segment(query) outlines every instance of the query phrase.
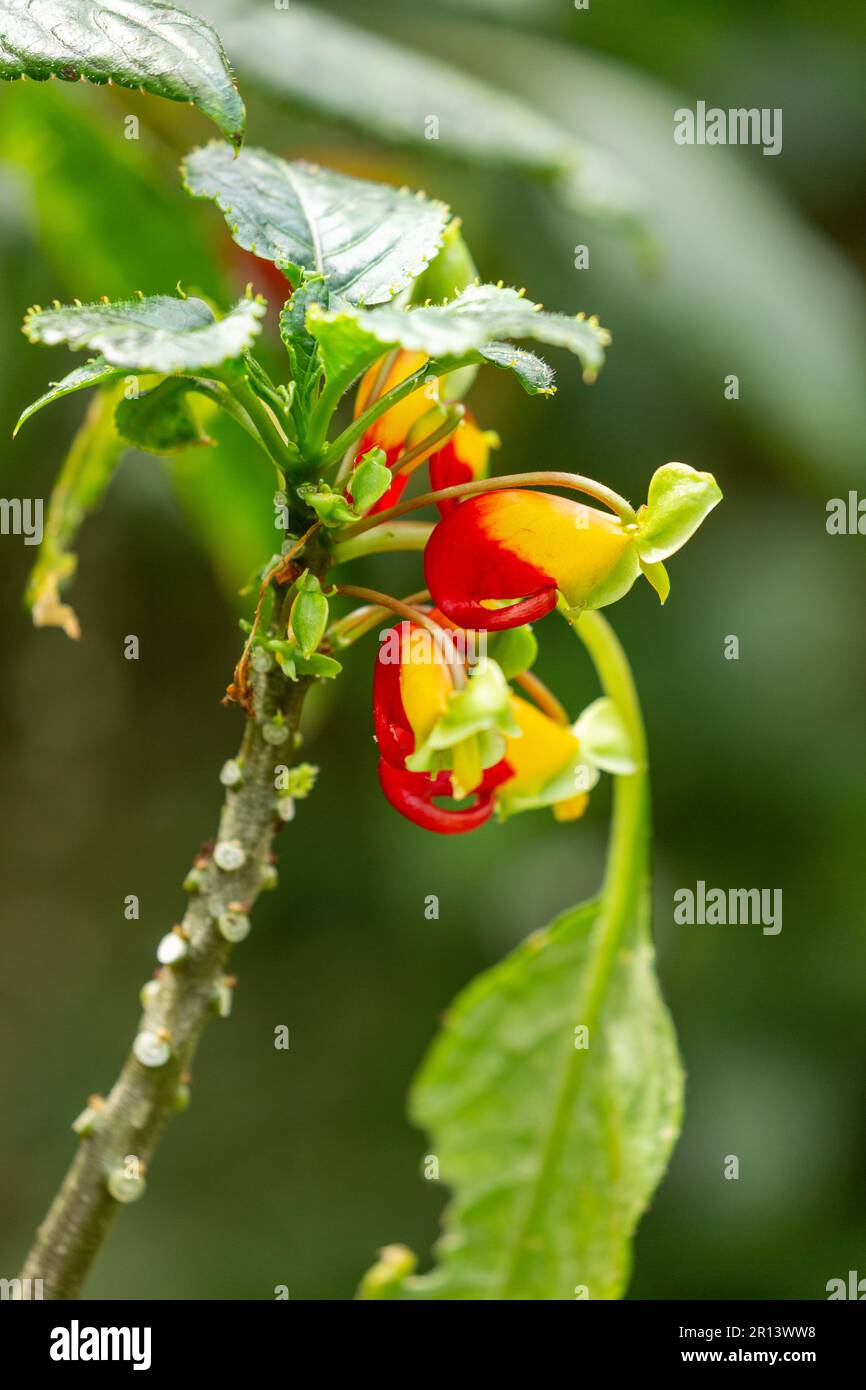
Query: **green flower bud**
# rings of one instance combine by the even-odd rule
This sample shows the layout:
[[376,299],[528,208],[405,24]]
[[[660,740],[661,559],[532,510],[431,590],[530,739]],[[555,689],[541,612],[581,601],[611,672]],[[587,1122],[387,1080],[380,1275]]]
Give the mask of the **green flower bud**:
[[372,448],[366,453],[350,475],[348,490],[352,498],[354,507],[358,514],[364,514],[379,501],[393,482],[393,475],[386,464],[384,451],[378,448]]
[[290,622],[291,630],[304,658],[309,659],[318,647],[327,626],[329,613],[329,602],[322,592],[319,579],[307,570],[297,580],[297,593],[291,609]]

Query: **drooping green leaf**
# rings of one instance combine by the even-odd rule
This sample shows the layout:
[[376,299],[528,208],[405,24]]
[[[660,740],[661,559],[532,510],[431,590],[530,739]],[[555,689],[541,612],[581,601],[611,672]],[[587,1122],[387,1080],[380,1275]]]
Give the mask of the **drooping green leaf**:
[[171,377],[137,396],[122,399],[116,408],[115,421],[117,430],[128,443],[143,451],[160,455],[177,453],[189,448],[209,445],[214,443],[203,431],[189,400],[190,393],[199,392],[217,401],[216,386],[203,380],[184,377]]
[[[404,1281],[400,1298],[566,1300],[585,1295],[594,1300],[620,1297],[629,1274],[629,1244],[638,1221],[665,1168],[680,1123],[682,1075],[670,1020],[657,989],[643,895],[613,963],[597,1016],[591,1014],[599,967],[593,943],[604,922],[605,905],[592,902],[566,913],[468,986],[452,1008],[415,1084],[412,1117],[428,1131],[442,1178],[454,1193],[433,1273]],[[587,1047],[577,1029],[589,1027]]]
[[13,438],[17,434],[23,424],[45,406],[79,390],[106,383],[123,373],[123,369],[109,365],[104,359],[96,358],[76,368],[60,381],[52,384],[46,392],[23,411],[17,422],[13,434]]
[[118,385],[100,391],[90,404],[84,421],[74,438],[50,498],[42,542],[37,559],[28,581],[26,600],[36,626],[59,626],[71,639],[80,637],[80,626],[73,608],[61,601],[61,588],[71,580],[77,567],[77,557],[72,548],[83,520],[98,506],[127,446],[114,429],[114,409],[122,388]]
[[65,342],[72,348],[87,348],[100,352],[108,364],[126,369],[166,373],[214,368],[243,354],[260,331],[265,305],[260,299],[243,299],[223,318],[217,321],[209,307],[201,299],[160,295],[120,302],[31,310],[24,320],[24,330],[30,341],[52,345]]
[[70,82],[85,78],[99,85],[108,82],[194,105],[216,122],[225,137],[239,146],[244,134],[244,107],[233,80],[220,40],[210,25],[183,10],[157,0],[2,0],[0,7],[0,79],[11,80],[25,76],[42,81],[54,76]]
[[416,49],[370,33],[322,11],[292,1],[288,13],[263,13],[260,8],[224,17],[220,28],[246,79],[291,105],[342,121],[393,144],[405,145],[473,164],[524,172],[549,183],[567,206],[634,229],[643,225],[642,191],[638,180],[600,147],[579,140],[526,101]]
[[312,305],[307,316],[308,327],[320,343],[327,373],[336,373],[352,361],[360,368],[388,348],[398,346],[442,361],[478,352],[480,358],[494,348],[488,359],[513,368],[525,384],[528,380],[542,390],[536,362],[517,361],[516,349],[510,349],[514,362],[508,359],[508,348],[498,340],[505,338],[529,338],[568,349],[581,360],[585,380],[593,380],[604,361],[604,350],[611,338],[594,318],[545,312],[514,289],[496,285],[473,285],[447,304],[403,309],[391,305],[369,310],[345,306],[324,310]]
[[331,296],[340,296],[354,304],[379,304],[391,299],[426,267],[440,246],[449,214],[444,204],[390,186],[357,179],[303,162],[288,162],[263,150],[245,149],[236,159],[228,146],[215,142],[188,155],[183,168],[184,183],[191,195],[213,199],[224,213],[234,240],[244,249],[277,264],[296,285],[303,273],[323,275]]

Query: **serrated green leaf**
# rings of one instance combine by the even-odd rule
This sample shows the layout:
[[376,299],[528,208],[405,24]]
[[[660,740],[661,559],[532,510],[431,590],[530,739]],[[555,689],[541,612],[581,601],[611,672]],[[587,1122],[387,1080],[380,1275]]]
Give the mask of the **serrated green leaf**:
[[60,381],[51,385],[48,391],[26,408],[20,416],[13,431],[13,439],[23,424],[45,406],[79,390],[103,384],[123,374],[123,369],[109,365],[104,359],[94,359],[76,368]]
[[11,80],[25,76],[42,81],[54,76],[71,82],[84,78],[99,85],[109,81],[173,100],[191,103],[216,122],[223,134],[237,146],[243,137],[245,115],[243,103],[233,82],[228,62],[217,34],[205,21],[159,0],[29,0],[2,0],[0,7],[0,79]]
[[218,399],[215,387],[206,382],[184,377],[172,377],[136,397],[122,399],[115,410],[115,424],[118,431],[127,442],[140,450],[160,455],[177,453],[189,448],[210,445],[213,441],[203,432],[187,398],[193,392],[201,392],[214,400]]
[[536,368],[525,361],[518,368],[516,349],[511,349],[515,362],[505,362],[506,347],[497,340],[508,337],[529,338],[565,348],[577,355],[583,366],[584,379],[593,380],[604,361],[604,351],[610,336],[595,320],[544,311],[514,289],[486,284],[474,285],[446,304],[402,309],[392,305],[371,309],[342,306],[325,311],[313,305],[307,315],[308,328],[320,343],[327,372],[336,372],[351,361],[360,366],[393,346],[423,353],[442,362],[477,351],[480,357],[493,344],[491,360],[528,376]]
[[77,567],[77,557],[71,548],[86,516],[97,507],[127,446],[114,429],[114,409],[122,388],[117,386],[100,392],[90,404],[84,421],[74,438],[50,497],[42,544],[28,582],[25,598],[36,626],[59,626],[72,638],[79,638],[80,628],[74,609],[61,601],[61,588],[71,580]]
[[201,299],[156,295],[148,298],[30,311],[24,320],[24,330],[30,341],[54,345],[62,342],[73,348],[87,348],[100,352],[108,364],[126,369],[164,373],[210,369],[241,355],[258,335],[266,306],[257,299],[243,299],[223,318],[217,321],[208,306]]
[[183,168],[184,184],[193,196],[213,199],[224,213],[234,241],[244,249],[279,265],[296,285],[303,273],[323,275],[331,295],[339,295],[354,304],[382,304],[398,293],[427,266],[440,247],[449,212],[444,204],[386,185],[356,179],[300,161],[290,163],[262,150],[245,149],[236,159],[228,146],[215,142],[188,155]]

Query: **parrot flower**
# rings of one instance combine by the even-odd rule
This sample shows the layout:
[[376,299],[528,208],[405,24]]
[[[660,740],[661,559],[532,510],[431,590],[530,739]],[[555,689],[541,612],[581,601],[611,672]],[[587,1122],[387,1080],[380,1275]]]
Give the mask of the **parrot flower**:
[[497,631],[531,622],[555,608],[560,594],[570,610],[603,607],[622,598],[642,571],[664,602],[670,586],[662,561],[683,546],[722,495],[713,477],[682,464],[667,464],[652,476],[647,505],[640,509],[633,524],[625,525],[617,515],[557,495],[516,488],[468,496],[442,518],[432,533],[425,552],[425,575],[435,603],[448,619],[465,627]]
[[[465,665],[458,661],[445,628],[441,645],[426,628],[406,620],[392,628],[379,649],[374,680],[374,729],[380,755],[379,777],[385,796],[397,810],[422,827],[448,834],[474,829],[493,814],[493,790],[511,772],[499,755],[504,742],[490,728],[504,712],[497,705],[497,690],[483,710],[458,703],[469,691],[458,687],[454,672],[457,665],[465,672]],[[433,797],[463,799],[468,796],[475,798],[467,808],[451,809],[435,805]],[[459,717],[448,726],[448,714],[457,698]],[[476,690],[468,704],[478,704]],[[505,724],[514,727],[505,711]]]
[[[488,476],[490,449],[499,447],[499,436],[493,431],[484,431],[479,428],[473,415],[468,411],[444,446],[429,458],[429,470],[431,486],[435,491]],[[439,514],[444,516],[457,505],[456,499],[444,499],[438,503]]]
[[[497,663],[481,657],[467,674],[461,657],[462,686],[455,681],[455,667],[426,629],[406,620],[390,629],[379,651],[374,682],[374,725],[380,755],[379,778],[390,805],[420,827],[442,833],[459,833],[477,828],[497,812],[501,820],[527,808],[550,807],[559,821],[581,817],[601,771],[632,772],[625,732],[610,699],[598,699],[572,727],[511,691]],[[448,808],[436,803],[446,798],[468,804]]]

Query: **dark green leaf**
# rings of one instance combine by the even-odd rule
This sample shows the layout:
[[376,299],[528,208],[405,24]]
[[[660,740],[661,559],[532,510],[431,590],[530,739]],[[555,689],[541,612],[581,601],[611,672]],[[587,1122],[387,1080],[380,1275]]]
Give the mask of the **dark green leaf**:
[[225,53],[215,31],[204,21],[159,0],[19,0],[2,0],[0,7],[0,78],[10,80],[26,76],[40,81],[55,77],[74,82],[82,77],[100,85],[109,81],[171,99],[192,103],[214,120],[226,137],[239,146],[244,131],[244,107],[231,76]]
[[26,600],[36,626],[59,626],[72,638],[79,638],[80,628],[74,609],[61,601],[61,589],[73,576],[77,567],[77,557],[71,548],[83,521],[98,506],[126,447],[115,431],[113,418],[114,410],[121,388],[117,386],[100,392],[90,404],[84,421],[73,441],[51,495],[40,551],[28,581]]
[[89,348],[100,352],[109,364],[127,369],[165,373],[213,368],[241,355],[259,333],[265,306],[259,299],[242,299],[222,320],[216,320],[208,306],[201,299],[160,295],[138,300],[31,310],[25,318],[24,330],[31,341],[52,345],[65,342],[72,348]]
[[209,445],[213,442],[202,430],[188,398],[192,392],[201,392],[216,400],[216,388],[207,382],[181,377],[172,377],[135,397],[122,399],[116,408],[115,417],[116,428],[126,441],[142,451],[157,454],[173,454],[188,448]]
[[191,195],[213,199],[224,213],[234,240],[244,249],[279,265],[296,285],[303,273],[323,275],[331,295],[338,295],[353,303],[379,304],[392,298],[426,267],[440,246],[449,211],[443,204],[390,186],[359,180],[303,162],[290,163],[262,150],[246,149],[236,159],[228,146],[215,142],[188,155],[184,168],[184,181]]
[[109,365],[105,360],[97,358],[77,367],[59,382],[53,383],[47,391],[23,411],[17,422],[13,434],[13,438],[23,424],[45,406],[79,390],[108,382],[123,373],[123,369]]

